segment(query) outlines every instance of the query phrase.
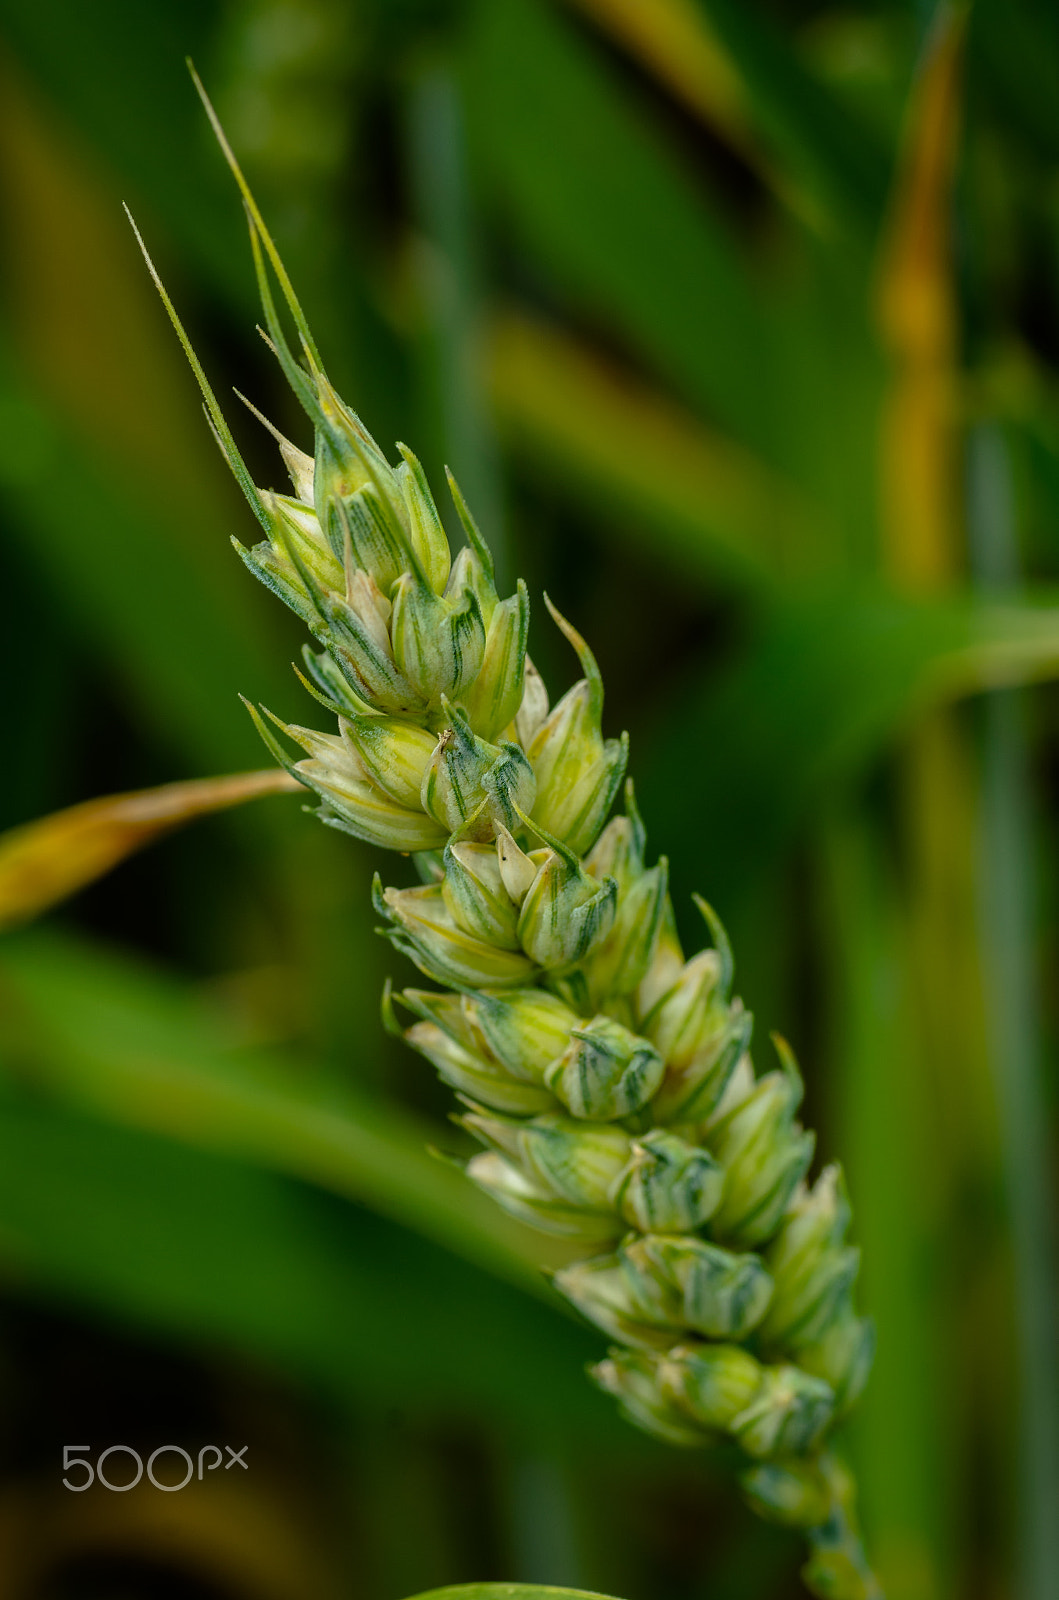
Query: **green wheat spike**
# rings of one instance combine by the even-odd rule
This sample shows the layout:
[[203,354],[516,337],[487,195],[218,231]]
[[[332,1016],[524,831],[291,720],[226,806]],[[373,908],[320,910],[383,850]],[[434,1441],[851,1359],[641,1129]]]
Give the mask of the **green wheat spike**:
[[[815,1139],[796,1119],[803,1085],[790,1048],[776,1039],[777,1066],[759,1075],[750,1057],[752,1019],[731,991],[732,955],[717,915],[700,899],[707,946],[686,959],[677,937],[665,862],[647,865],[644,827],[627,783],[625,815],[607,820],[626,773],[628,740],[603,737],[603,683],[591,649],[549,601],[549,612],[577,655],[583,676],[553,705],[526,652],[529,604],[524,585],[500,599],[487,546],[450,475],[450,490],[470,543],[453,558],[420,462],[402,445],[395,466],[332,388],[280,258],[197,78],[196,82],[245,200],[272,344],[316,432],[312,459],[277,435],[295,490],[289,498],[255,488],[165,291],[151,270],[197,375],[220,444],[268,538],[241,555],[251,570],[304,619],[321,650],[306,652],[311,692],[338,713],[334,733],[278,724],[307,754],[294,762],[253,712],[269,748],[319,800],[322,820],[365,841],[415,856],[423,883],[414,888],[375,887],[381,932],[439,988],[386,995],[385,1018],[459,1096],[462,1124],[485,1148],[467,1163],[467,1177],[523,1222],[583,1242],[585,1257],[555,1275],[555,1287],[614,1342],[592,1375],[638,1427],[683,1447],[733,1441],[742,1453],[741,1488],[761,1515],[804,1529],[811,1549],[804,1580],[822,1600],[881,1600],[857,1533],[852,1478],[831,1447],[831,1433],[857,1400],[872,1365],[873,1329],[854,1307],[859,1254],[845,1243],[851,1211],[837,1166],[808,1181]],[[296,326],[305,366],[297,365],[282,332],[266,275],[266,256]]]

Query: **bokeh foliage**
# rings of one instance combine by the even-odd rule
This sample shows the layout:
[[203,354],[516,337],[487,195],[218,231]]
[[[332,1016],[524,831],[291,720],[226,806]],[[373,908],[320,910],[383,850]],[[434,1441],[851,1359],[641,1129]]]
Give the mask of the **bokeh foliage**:
[[[193,54],[278,234],[335,377],[380,438],[407,437],[435,475],[450,460],[501,558],[578,621],[605,669],[611,730],[627,725],[651,842],[672,857],[679,899],[702,888],[731,928],[747,1003],[799,1049],[825,1154],[846,1162],[879,1339],[878,1369],[849,1441],[864,1488],[864,1520],[891,1600],[1007,1595],[1049,1600],[1059,1591],[1059,1375],[1055,1360],[1055,874],[1059,649],[1059,24],[1045,0],[829,5],[803,0],[37,0],[2,0],[0,472],[4,493],[7,827],[94,795],[261,764],[238,690],[300,718],[295,630],[247,580],[225,537],[248,532],[119,209],[131,204],[219,389],[233,382],[291,433],[297,423],[259,340],[242,216],[182,65]],[[247,1594],[399,1594],[465,1579],[554,1580],[628,1596],[797,1594],[797,1544],[734,1515],[721,1463],[670,1457],[623,1430],[580,1377],[598,1342],[563,1315],[536,1272],[540,1244],[499,1221],[424,1145],[457,1146],[432,1086],[382,1039],[376,1003],[389,958],[371,930],[369,852],[311,825],[290,798],[269,798],[168,840],[0,948],[0,1236],[8,1368],[39,1408],[12,1405],[0,1522],[13,1596],[107,1593]],[[70,1427],[105,1443],[154,1417],[197,1436],[220,1416],[252,1435],[264,1466],[222,1508],[175,1496],[165,1529],[140,1491],[105,1504],[94,1535],[54,1469]],[[82,1348],[97,1410],[45,1408],[59,1365]],[[232,399],[230,414],[260,482],[280,477],[269,443]],[[530,648],[554,688],[568,664],[538,619]]]

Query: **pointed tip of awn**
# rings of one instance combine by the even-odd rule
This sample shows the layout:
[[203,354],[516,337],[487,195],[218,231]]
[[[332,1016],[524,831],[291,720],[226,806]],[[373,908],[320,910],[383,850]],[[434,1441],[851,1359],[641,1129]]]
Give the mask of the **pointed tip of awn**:
[[128,203],[122,201],[122,207],[129,222],[144,260],[153,281],[165,303],[169,306],[169,298],[148,250]]
[[205,372],[173,303],[156,268],[129,207],[124,201],[123,207],[138,244],[147,268],[198,383],[211,429],[232,472],[256,516],[268,532],[270,527],[260,496],[230,431]]
[[186,65],[218,144],[238,187],[253,227],[260,236],[277,279],[284,299],[293,318],[304,350],[311,363],[322,371],[322,360],[302,308],[278,250],[217,113],[191,58],[186,56]]

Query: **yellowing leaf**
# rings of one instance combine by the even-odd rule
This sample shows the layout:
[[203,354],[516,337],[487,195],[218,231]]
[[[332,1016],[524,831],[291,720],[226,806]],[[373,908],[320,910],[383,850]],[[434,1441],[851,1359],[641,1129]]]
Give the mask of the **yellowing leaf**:
[[945,585],[957,572],[956,454],[957,320],[951,251],[951,203],[960,113],[960,72],[964,26],[964,10],[953,7],[943,11],[913,95],[887,232],[881,254],[877,298],[878,323],[893,364],[892,384],[883,410],[880,445],[880,485],[885,565],[895,579],[921,590]]
[[755,154],[748,130],[744,95],[739,76],[727,53],[708,28],[704,13],[689,0],[658,0],[646,7],[641,0],[569,0],[570,4],[588,14],[594,22],[630,51],[691,109],[728,136],[731,142],[747,154]]
[[167,785],[88,801],[0,834],[0,929],[29,920],[109,871],[121,860],[163,834],[199,817],[264,795],[296,791],[300,786],[283,771],[267,770]]

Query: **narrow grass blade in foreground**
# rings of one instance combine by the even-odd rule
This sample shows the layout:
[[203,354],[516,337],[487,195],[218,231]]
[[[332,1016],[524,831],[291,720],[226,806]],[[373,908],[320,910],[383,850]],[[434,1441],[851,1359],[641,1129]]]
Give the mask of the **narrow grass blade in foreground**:
[[267,770],[173,784],[91,800],[36,820],[0,835],[0,931],[35,917],[82,888],[155,839],[195,819],[265,795],[296,791],[299,786],[284,771]]
[[474,1583],[463,1585],[448,1586],[417,1595],[413,1600],[613,1600],[613,1597],[601,1596],[591,1592],[544,1585],[492,1583]]

